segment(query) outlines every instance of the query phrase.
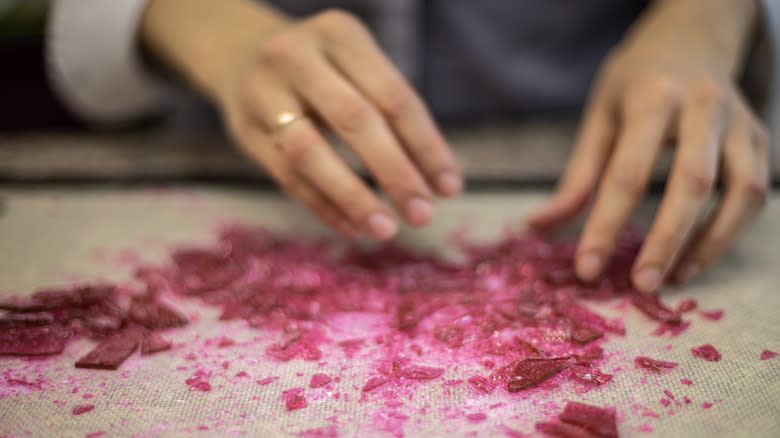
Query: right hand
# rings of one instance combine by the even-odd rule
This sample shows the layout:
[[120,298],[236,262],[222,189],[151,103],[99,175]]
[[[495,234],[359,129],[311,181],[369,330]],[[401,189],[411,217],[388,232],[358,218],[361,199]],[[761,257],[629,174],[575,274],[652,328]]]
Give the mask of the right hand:
[[[434,195],[451,196],[461,192],[462,180],[453,156],[422,101],[383,54],[366,28],[353,16],[341,11],[327,11],[302,21],[287,23],[249,49],[251,53],[238,53],[215,89],[218,101],[231,133],[245,153],[264,166],[279,185],[291,196],[303,204],[329,226],[351,238],[362,232],[378,240],[390,239],[397,232],[398,224],[392,212],[334,150],[318,128],[329,128],[360,158],[400,215],[412,226],[421,226],[430,221],[433,212],[432,199]],[[285,111],[303,117],[280,127],[277,120]]]

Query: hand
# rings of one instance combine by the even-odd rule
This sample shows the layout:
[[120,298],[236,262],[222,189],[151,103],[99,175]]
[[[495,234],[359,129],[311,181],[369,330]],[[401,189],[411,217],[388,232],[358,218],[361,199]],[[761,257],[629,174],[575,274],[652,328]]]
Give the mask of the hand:
[[[654,26],[654,32],[641,33],[617,50],[606,60],[598,77],[587,108],[572,158],[553,198],[529,219],[530,226],[544,228],[555,226],[571,219],[585,207],[595,191],[593,206],[579,243],[575,262],[578,275],[585,281],[593,280],[602,272],[632,211],[643,198],[659,153],[668,140],[676,145],[675,156],[665,192],[649,233],[632,270],[634,286],[644,292],[656,291],[670,274],[680,281],[686,281],[712,263],[727,247],[741,229],[756,216],[766,201],[769,184],[769,143],[765,129],[739,93],[734,79],[736,67],[720,64],[721,59],[731,59],[721,46],[709,57],[697,40],[658,23],[644,23],[646,28]],[[697,223],[711,197],[717,176],[722,179],[724,188],[716,208],[701,227]]]
[[[401,216],[411,225],[420,226],[431,220],[433,195],[452,196],[461,190],[461,178],[453,157],[421,100],[380,50],[368,31],[358,20],[345,12],[329,11],[295,23],[281,17],[265,27],[262,35],[252,35],[250,39],[226,37],[219,31],[209,37],[242,41],[232,53],[218,56],[221,67],[199,77],[218,103],[231,134],[246,154],[262,165],[288,194],[306,206],[324,222],[345,235],[352,237],[363,231],[375,239],[387,239],[395,235],[398,225],[391,211],[363,181],[345,163],[327,141],[320,128],[329,128],[360,158]],[[259,23],[238,23],[225,19],[224,32],[229,34],[232,26],[261,27]],[[280,124],[277,119],[284,113],[297,116],[293,122]],[[230,8],[237,2],[230,0],[219,5]],[[211,68],[192,63],[189,69]]]

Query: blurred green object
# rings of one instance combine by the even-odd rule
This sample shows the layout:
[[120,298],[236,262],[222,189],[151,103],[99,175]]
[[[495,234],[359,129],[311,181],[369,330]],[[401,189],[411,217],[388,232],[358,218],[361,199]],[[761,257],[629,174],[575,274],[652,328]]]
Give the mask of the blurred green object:
[[0,44],[5,44],[21,38],[34,37],[41,37],[44,35],[47,12],[50,5],[50,0],[0,0]]

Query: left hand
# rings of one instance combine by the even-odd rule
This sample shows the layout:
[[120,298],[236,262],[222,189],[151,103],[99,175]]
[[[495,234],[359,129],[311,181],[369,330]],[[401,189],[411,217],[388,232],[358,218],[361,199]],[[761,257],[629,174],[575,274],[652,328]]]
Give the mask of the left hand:
[[[578,276],[587,281],[595,279],[605,267],[632,212],[644,196],[660,151],[669,140],[676,144],[675,156],[664,195],[649,233],[632,270],[633,285],[642,292],[654,292],[671,276],[680,281],[689,280],[723,253],[740,230],[755,217],[765,204],[769,188],[769,141],[764,127],[746,103],[736,86],[737,67],[726,66],[719,61],[728,57],[719,46],[708,55],[696,38],[686,38],[677,33],[670,38],[658,37],[669,27],[645,22],[646,28],[655,25],[655,31],[637,35],[614,52],[603,65],[587,108],[572,158],[554,196],[528,220],[534,228],[547,228],[566,222],[582,211],[595,191],[593,207],[579,243],[575,263]],[[717,206],[701,227],[697,224],[711,197],[718,176],[725,186]]]

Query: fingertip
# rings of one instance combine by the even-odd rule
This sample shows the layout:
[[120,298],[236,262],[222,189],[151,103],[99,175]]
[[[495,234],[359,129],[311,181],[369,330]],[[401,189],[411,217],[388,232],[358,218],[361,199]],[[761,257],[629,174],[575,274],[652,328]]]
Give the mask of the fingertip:
[[398,230],[398,224],[386,214],[377,212],[370,215],[367,222],[368,234],[372,237],[378,240],[388,240],[395,236]]
[[415,226],[422,226],[428,223],[432,219],[433,213],[433,206],[429,200],[418,197],[413,197],[407,201],[404,213],[409,224]]
[[448,197],[452,197],[460,194],[463,189],[463,178],[456,172],[450,171],[440,173],[436,181],[436,188],[440,195]]
[[654,266],[645,266],[636,271],[632,276],[632,281],[636,289],[643,293],[647,294],[656,292],[660,287],[663,280],[663,276],[660,269]]
[[583,281],[590,282],[596,279],[603,269],[604,263],[602,256],[594,252],[587,252],[576,258],[575,269],[578,277]]

